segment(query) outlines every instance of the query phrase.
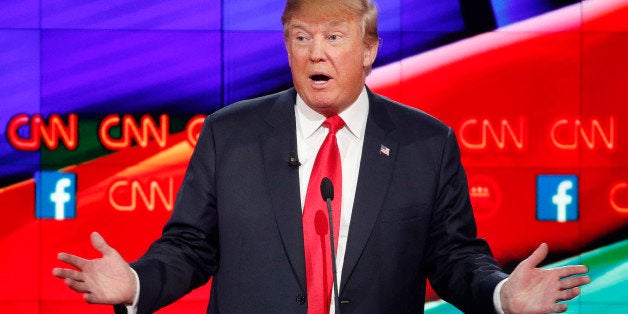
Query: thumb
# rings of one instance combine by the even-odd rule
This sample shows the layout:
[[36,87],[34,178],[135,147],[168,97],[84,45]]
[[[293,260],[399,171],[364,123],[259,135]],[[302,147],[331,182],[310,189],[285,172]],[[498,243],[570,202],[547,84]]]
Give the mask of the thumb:
[[91,241],[94,248],[98,251],[104,255],[108,255],[114,253],[115,251],[112,247],[108,245],[102,236],[97,232],[92,232],[91,237]]
[[534,268],[538,265],[547,257],[548,251],[548,246],[546,243],[542,243],[531,255],[522,262],[522,265],[524,265],[529,268]]

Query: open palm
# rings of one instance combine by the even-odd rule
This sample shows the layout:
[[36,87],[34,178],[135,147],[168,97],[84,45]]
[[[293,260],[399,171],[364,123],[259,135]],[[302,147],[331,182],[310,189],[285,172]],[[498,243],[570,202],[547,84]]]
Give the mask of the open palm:
[[88,303],[111,304],[132,304],[136,290],[135,276],[129,265],[120,255],[117,251],[108,245],[100,234],[96,232],[91,234],[91,241],[94,248],[104,255],[100,258],[88,260],[81,257],[65,253],[59,253],[58,258],[59,260],[72,266],[77,269],[57,268],[53,269],[53,274],[58,277],[64,279],[66,284],[73,290],[82,294]]
[[562,312],[566,311],[567,305],[559,302],[573,299],[580,294],[579,286],[590,283],[590,276],[580,276],[588,271],[587,267],[583,265],[578,265],[549,269],[535,268],[538,264],[544,260],[548,252],[547,244],[543,243],[526,259],[517,266],[502,288],[500,296],[503,310],[507,313],[539,313]]

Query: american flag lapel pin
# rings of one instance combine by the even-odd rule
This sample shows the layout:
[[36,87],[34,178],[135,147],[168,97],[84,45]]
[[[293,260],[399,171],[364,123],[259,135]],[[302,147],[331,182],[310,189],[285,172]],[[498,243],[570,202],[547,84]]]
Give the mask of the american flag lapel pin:
[[387,155],[385,156],[390,156],[390,148],[382,144],[380,146],[380,154]]

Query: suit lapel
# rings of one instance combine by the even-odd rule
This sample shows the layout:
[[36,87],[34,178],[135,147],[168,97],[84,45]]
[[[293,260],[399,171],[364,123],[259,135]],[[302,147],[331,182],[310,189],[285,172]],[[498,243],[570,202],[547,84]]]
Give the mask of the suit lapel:
[[297,153],[295,113],[294,107],[296,92],[292,89],[280,96],[272,107],[265,119],[269,126],[268,130],[261,135],[260,140],[268,184],[274,212],[279,232],[289,261],[302,289],[306,291],[305,270],[302,227],[302,216],[300,198],[298,168],[288,166],[288,158],[292,152]]
[[[359,174],[347,243],[341,281],[341,290],[345,286],[353,271],[365,246],[378,217],[385,198],[392,175],[398,144],[390,135],[395,126],[386,109],[386,103],[380,98],[376,96],[369,90],[369,113],[366,128]],[[381,149],[389,148],[389,153],[385,154]]]

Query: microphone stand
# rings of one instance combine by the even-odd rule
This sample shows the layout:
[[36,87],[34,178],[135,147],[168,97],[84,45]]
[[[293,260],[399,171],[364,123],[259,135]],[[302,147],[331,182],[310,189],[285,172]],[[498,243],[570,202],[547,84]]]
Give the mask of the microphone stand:
[[334,233],[332,213],[332,199],[328,197],[326,200],[327,205],[329,222],[330,236],[331,257],[332,261],[333,281],[335,313],[340,314],[340,306],[338,294],[337,279],[336,253],[334,237]]

